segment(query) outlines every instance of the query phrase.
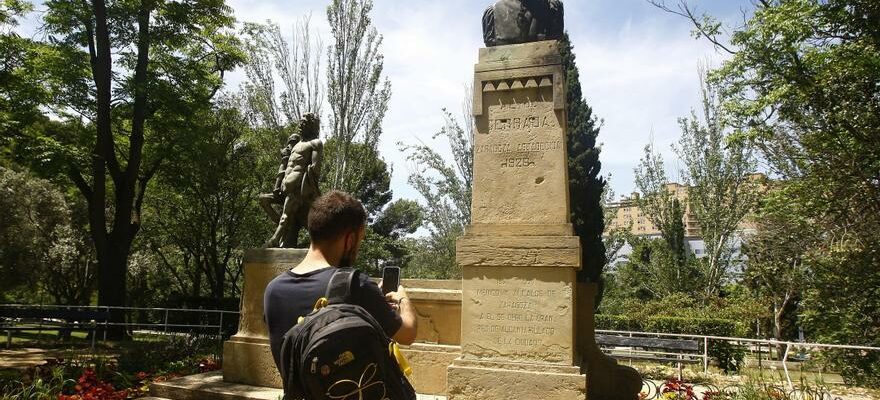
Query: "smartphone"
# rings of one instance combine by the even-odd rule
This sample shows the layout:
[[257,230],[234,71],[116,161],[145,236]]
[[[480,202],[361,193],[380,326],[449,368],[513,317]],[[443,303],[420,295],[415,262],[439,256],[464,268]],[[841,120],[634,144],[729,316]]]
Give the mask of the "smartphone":
[[383,294],[388,294],[386,293],[397,291],[398,287],[400,283],[400,268],[397,266],[387,266],[383,268],[382,281],[383,281],[382,288]]

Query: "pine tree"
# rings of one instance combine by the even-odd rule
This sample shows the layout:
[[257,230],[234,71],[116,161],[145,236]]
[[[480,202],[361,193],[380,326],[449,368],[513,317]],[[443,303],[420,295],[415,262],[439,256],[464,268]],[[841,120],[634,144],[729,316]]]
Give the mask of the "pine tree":
[[582,268],[578,275],[578,282],[596,282],[601,284],[602,271],[606,263],[605,249],[602,239],[604,228],[603,211],[600,204],[606,181],[600,174],[601,164],[599,160],[600,150],[596,145],[601,123],[583,97],[579,79],[579,72],[575,62],[575,56],[567,32],[560,42],[560,51],[567,81],[568,164],[571,217],[575,233],[580,239],[582,258]]

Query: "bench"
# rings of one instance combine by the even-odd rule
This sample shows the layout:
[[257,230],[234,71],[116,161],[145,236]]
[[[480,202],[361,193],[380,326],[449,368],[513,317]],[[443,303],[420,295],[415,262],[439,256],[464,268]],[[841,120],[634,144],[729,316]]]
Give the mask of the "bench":
[[606,352],[609,356],[620,359],[643,360],[647,361],[670,362],[677,364],[680,378],[683,363],[694,363],[705,362],[705,354],[701,352],[702,348],[699,341],[687,339],[678,339],[643,337],[635,337],[615,335],[596,334],[596,343],[601,347],[610,348],[610,351]]
[[31,331],[56,330],[60,333],[72,331],[86,331],[91,333],[91,345],[94,349],[96,332],[101,328],[106,328],[106,324],[110,318],[110,312],[106,310],[100,310],[90,307],[56,307],[46,308],[40,307],[0,306],[0,331],[7,331],[7,348],[11,346],[13,331]]

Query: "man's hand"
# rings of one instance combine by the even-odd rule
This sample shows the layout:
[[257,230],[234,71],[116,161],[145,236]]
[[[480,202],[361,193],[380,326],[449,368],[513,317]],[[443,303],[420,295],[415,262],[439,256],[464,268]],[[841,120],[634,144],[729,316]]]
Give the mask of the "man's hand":
[[393,310],[397,311],[401,317],[402,323],[401,327],[394,336],[395,341],[401,344],[407,345],[411,344],[415,341],[417,330],[417,315],[407,294],[405,289],[402,285],[397,287],[397,291],[386,293],[385,298]]
[[390,292],[385,295],[385,299],[394,310],[398,312],[401,301],[408,301],[407,295],[405,290],[402,286],[398,286],[397,291]]

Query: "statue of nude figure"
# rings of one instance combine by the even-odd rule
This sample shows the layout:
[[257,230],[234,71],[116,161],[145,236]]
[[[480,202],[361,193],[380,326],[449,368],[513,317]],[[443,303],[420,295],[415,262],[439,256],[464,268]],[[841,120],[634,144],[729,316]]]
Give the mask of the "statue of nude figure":
[[314,114],[305,114],[300,124],[301,141],[295,134],[288,140],[289,156],[285,161],[286,152],[282,150],[282,164],[280,168],[284,168],[283,179],[280,179],[280,185],[276,185],[276,195],[280,194],[284,201],[280,218],[275,232],[265,247],[274,247],[291,248],[297,245],[300,229],[306,225],[309,210],[313,201],[320,196],[319,181],[323,144],[319,138],[320,122]]

